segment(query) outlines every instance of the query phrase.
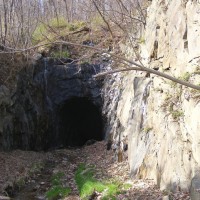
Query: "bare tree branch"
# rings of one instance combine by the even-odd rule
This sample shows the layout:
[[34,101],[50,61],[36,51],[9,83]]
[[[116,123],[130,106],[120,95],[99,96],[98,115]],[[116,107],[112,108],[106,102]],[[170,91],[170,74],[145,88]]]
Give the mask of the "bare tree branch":
[[101,12],[95,0],[92,0],[93,3],[98,12],[107,26],[108,29],[113,39],[114,36],[111,28],[109,23],[108,22],[105,18],[103,14]]

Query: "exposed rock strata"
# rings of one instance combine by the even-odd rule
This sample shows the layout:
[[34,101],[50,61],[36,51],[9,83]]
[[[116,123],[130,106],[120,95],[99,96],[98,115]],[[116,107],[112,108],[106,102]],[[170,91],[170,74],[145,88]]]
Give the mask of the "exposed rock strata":
[[[196,189],[199,189],[200,159],[200,136],[199,132],[200,128],[200,99],[200,95],[199,91],[192,90],[169,81],[152,75],[148,79],[142,72],[130,72],[126,73],[120,73],[107,77],[102,92],[102,98],[104,99],[103,114],[107,119],[107,124],[106,135],[108,140],[113,140],[114,145],[120,147],[128,143],[128,151],[131,174],[133,178],[139,178],[154,179],[161,189],[192,191],[191,192],[192,199],[199,199],[199,194]],[[167,0],[153,0],[151,5],[148,9],[148,14],[144,36],[145,42],[140,45],[140,53],[143,63],[147,66],[191,82],[195,84],[200,84],[200,52],[199,48],[200,36],[200,2],[196,0],[195,1]],[[10,135],[14,134],[14,141],[11,142],[13,148],[19,144],[26,149],[29,144],[30,138],[34,133],[39,134],[35,143],[40,145],[44,140],[43,127],[47,126],[47,122],[39,119],[47,119],[51,116],[49,111],[53,108],[51,104],[55,106],[66,99],[66,94],[74,95],[74,91],[82,96],[88,94],[97,102],[102,101],[95,96],[100,93],[99,87],[90,87],[81,74],[81,82],[79,75],[78,70],[74,68],[74,73],[75,79],[68,77],[72,83],[87,84],[82,87],[74,87],[73,91],[66,85],[64,73],[67,69],[61,66],[57,77],[57,72],[51,69],[47,69],[47,74],[44,69],[38,66],[32,73],[27,72],[32,76],[25,76],[24,80],[19,80],[20,89],[17,91],[18,97],[23,96],[28,98],[18,98],[19,103],[14,104],[14,109],[22,121],[17,122],[15,131],[8,131],[13,130],[12,125],[0,124],[1,138],[3,134],[1,130],[6,129],[6,135]],[[7,109],[7,105],[13,105],[12,101],[6,101],[5,106],[0,108],[3,113],[10,113]],[[49,79],[45,82],[45,76],[49,77],[49,74],[53,74],[51,82],[56,83],[47,88]],[[60,84],[61,88],[65,88],[62,92],[65,97],[62,97],[54,90]],[[0,115],[1,121],[10,121],[9,115]],[[0,94],[3,99],[7,97],[7,92],[0,90]],[[128,56],[132,56],[134,52],[126,52]],[[28,137],[24,134],[28,129]],[[30,89],[23,89],[24,85]],[[5,116],[8,116],[9,120],[5,120]],[[38,127],[37,131],[31,127]],[[42,116],[38,113],[42,113],[46,116]],[[37,104],[32,103],[33,99]],[[34,83],[29,81],[34,79]],[[19,138],[23,138],[21,143]],[[48,97],[51,92],[51,98]],[[5,139],[3,143],[7,144]],[[24,130],[20,132],[16,130]],[[43,138],[39,138],[42,134]],[[29,114],[32,112],[36,114]]]
[[[110,98],[108,105],[109,109],[105,112],[110,122],[110,132],[114,143],[120,146],[119,141],[128,141],[129,147],[129,162],[132,177],[139,178],[154,179],[161,189],[167,189],[174,190],[181,189],[187,191],[193,191],[198,189],[200,180],[193,177],[199,177],[200,161],[200,136],[199,132],[200,126],[200,113],[199,92],[171,82],[151,74],[150,78],[145,78],[145,74],[138,72],[131,72],[113,76],[114,81],[113,86],[107,86],[107,94],[112,95],[114,99]],[[199,66],[200,58],[199,42],[200,40],[200,1],[162,0],[153,0],[151,5],[148,9],[148,14],[146,28],[144,31],[145,42],[140,46],[142,62],[147,66],[195,84],[200,84]],[[199,199],[199,196],[193,193],[193,199]],[[132,58],[133,52],[125,52]],[[114,109],[117,113],[111,118]],[[120,125],[121,129],[115,128]]]
[[[60,135],[60,115],[59,113],[62,106],[66,101],[72,98],[79,98],[85,97],[98,108],[97,109],[101,110],[102,102],[101,94],[102,80],[94,80],[91,76],[101,71],[102,65],[65,65],[52,60],[44,59],[38,63],[31,67],[31,66],[25,68],[19,73],[16,92],[12,95],[3,85],[0,89],[0,107],[1,111],[0,122],[0,135],[1,149],[9,149],[18,148],[28,150],[39,150],[57,147],[64,145],[62,136]],[[77,126],[81,126],[78,123],[77,121]],[[89,113],[85,113],[86,116]]]

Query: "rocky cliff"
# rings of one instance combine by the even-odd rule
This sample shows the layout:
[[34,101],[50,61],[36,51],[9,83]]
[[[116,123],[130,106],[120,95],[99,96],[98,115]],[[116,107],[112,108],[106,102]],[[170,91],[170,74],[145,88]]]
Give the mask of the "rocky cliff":
[[45,58],[40,60],[34,65],[28,66],[24,68],[19,72],[16,85],[16,89],[12,92],[4,86],[0,86],[0,150],[7,150],[19,148],[25,150],[47,150],[51,148],[56,148],[66,146],[79,146],[84,145],[86,141],[92,139],[99,140],[103,140],[103,120],[101,116],[102,99],[101,94],[102,80],[94,80],[92,76],[104,69],[104,65],[93,65],[85,64],[81,65],[65,64],[59,60]]
[[[175,190],[180,189],[192,192],[193,199],[199,199],[200,197],[196,191],[200,185],[200,121],[200,105],[199,101],[200,97],[200,92],[180,85],[154,75],[150,75],[150,77],[145,77],[146,73],[136,72],[123,73],[113,76],[113,84],[105,86],[105,93],[109,94],[110,99],[108,99],[104,111],[108,117],[108,132],[115,144],[122,148],[123,144],[128,143],[129,162],[132,177],[150,179],[154,179],[161,189]],[[147,17],[146,26],[142,36],[144,41],[140,44],[140,52],[141,60],[145,66],[163,72],[194,84],[200,84],[200,43],[200,2],[196,0],[192,1],[174,0],[153,0],[147,11]],[[134,53],[130,49],[126,47],[126,51],[127,57],[133,59]]]
[[[150,76],[143,72],[126,72],[115,74],[106,78],[103,86],[101,81],[95,81],[90,77],[103,69],[97,67],[89,66],[83,69],[72,66],[68,68],[57,65],[57,67],[50,65],[46,68],[44,64],[33,68],[33,71],[22,70],[15,95],[11,95],[8,89],[3,86],[0,87],[0,146],[8,149],[20,147],[26,149],[33,145],[32,149],[39,149],[46,141],[48,147],[52,146],[48,142],[53,143],[56,137],[52,134],[60,131],[51,125],[57,118],[58,105],[63,105],[66,100],[72,97],[89,97],[93,103],[102,110],[102,114],[106,119],[106,139],[113,141],[113,149],[124,152],[124,156],[127,156],[127,147],[131,176],[134,178],[153,179],[161,189],[190,191],[192,199],[200,199],[198,191],[200,187],[200,111],[200,92],[175,83],[163,78],[150,74]],[[145,66],[168,74],[197,85],[200,84],[200,4],[199,0],[153,0],[147,11],[146,25],[142,35],[139,50],[141,61]],[[123,44],[127,57],[137,59],[130,46]],[[49,130],[50,141],[45,140]]]

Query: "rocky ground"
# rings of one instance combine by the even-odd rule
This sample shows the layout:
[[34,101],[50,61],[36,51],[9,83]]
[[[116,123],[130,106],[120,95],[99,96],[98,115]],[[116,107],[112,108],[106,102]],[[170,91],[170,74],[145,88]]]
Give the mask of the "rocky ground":
[[[79,149],[62,149],[44,153],[29,152],[19,151],[19,150],[7,153],[0,152],[0,200],[9,199],[9,196],[16,200],[44,200],[46,191],[51,187],[51,182],[50,182],[52,175],[62,171],[64,174],[64,181],[67,187],[71,187],[71,192],[69,196],[64,199],[67,200],[76,200],[80,199],[77,187],[75,183],[74,175],[78,165],[81,163],[85,163],[88,165],[94,165],[96,170],[96,178],[99,180],[110,180],[114,179],[124,183],[128,183],[132,186],[121,194],[116,195],[116,200],[188,200],[190,199],[189,195],[178,191],[176,193],[172,194],[160,191],[151,180],[130,180],[129,175],[129,168],[127,160],[126,158],[121,162],[117,162],[113,155],[113,151],[106,151],[106,142],[98,142],[89,146],[85,146]],[[99,194],[89,199],[101,199],[101,194]]]

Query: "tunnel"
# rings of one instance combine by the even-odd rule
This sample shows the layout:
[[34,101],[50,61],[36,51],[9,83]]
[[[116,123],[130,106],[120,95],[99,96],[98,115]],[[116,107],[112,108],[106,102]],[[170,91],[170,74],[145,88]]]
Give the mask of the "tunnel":
[[59,137],[61,141],[62,146],[67,147],[79,147],[84,145],[89,141],[100,141],[104,139],[103,128],[103,119],[102,117],[100,108],[93,103],[92,101],[87,98],[83,97],[75,97],[68,100],[67,100],[62,104],[59,110],[60,125],[59,130]]

